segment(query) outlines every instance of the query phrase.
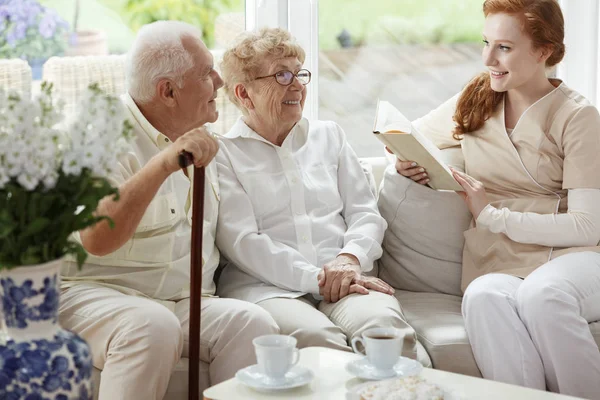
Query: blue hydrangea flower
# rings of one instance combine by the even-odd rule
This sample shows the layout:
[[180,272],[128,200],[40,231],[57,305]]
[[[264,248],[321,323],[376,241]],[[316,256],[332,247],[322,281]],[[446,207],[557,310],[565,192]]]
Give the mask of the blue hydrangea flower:
[[0,0],[0,38],[0,58],[10,58],[41,59],[62,53],[67,45],[69,26],[53,9],[43,6],[37,0]]

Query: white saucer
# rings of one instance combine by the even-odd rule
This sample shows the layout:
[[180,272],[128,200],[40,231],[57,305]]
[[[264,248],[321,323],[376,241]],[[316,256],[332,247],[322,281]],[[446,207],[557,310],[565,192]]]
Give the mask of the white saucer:
[[305,385],[312,381],[314,377],[313,372],[307,368],[297,365],[291,368],[282,379],[277,379],[269,378],[260,371],[258,365],[253,365],[240,370],[236,374],[236,378],[247,386],[260,390],[278,390],[289,389]]
[[346,370],[352,374],[363,379],[372,380],[378,380],[404,376],[410,376],[418,374],[424,367],[417,361],[404,357],[400,357],[393,369],[387,371],[378,369],[373,366],[366,357],[364,357],[357,360],[352,361],[346,364]]

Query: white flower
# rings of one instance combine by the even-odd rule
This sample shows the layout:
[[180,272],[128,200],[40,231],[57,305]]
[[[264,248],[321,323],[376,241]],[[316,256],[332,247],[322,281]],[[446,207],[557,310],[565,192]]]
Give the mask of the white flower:
[[3,189],[5,186],[10,180],[9,176],[2,173],[2,171],[0,171],[0,189]]
[[62,165],[62,171],[67,175],[80,175],[82,170],[82,164],[80,158],[80,154],[76,152],[69,152],[65,153]]
[[127,141],[130,128],[125,129],[125,110],[118,98],[105,95],[96,87],[92,87],[84,93],[76,115],[70,123],[63,122],[64,102],[53,99],[49,88],[43,84],[41,93],[33,100],[22,97],[15,92],[7,92],[0,87],[0,189],[6,187],[6,183],[13,179],[27,190],[35,190],[41,182],[46,189],[54,188],[61,174],[79,176],[85,168],[100,178],[108,176],[120,156],[128,150]]
[[55,186],[58,179],[58,173],[54,170],[53,169],[44,179],[44,186],[47,190],[49,189],[53,189]]
[[21,174],[17,177],[17,182],[22,186],[29,191],[33,191],[37,186],[39,182],[35,177],[25,173]]

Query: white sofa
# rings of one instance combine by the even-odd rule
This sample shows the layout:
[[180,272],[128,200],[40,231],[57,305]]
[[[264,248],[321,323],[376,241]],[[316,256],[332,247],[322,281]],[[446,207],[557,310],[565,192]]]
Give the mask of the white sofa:
[[[480,372],[476,366],[466,334],[461,314],[461,297],[456,288],[460,278],[460,260],[456,254],[446,258],[446,268],[440,275],[435,269],[440,257],[430,256],[423,270],[433,269],[433,274],[420,275],[419,271],[410,269],[405,265],[395,265],[396,260],[390,259],[390,253],[413,254],[413,262],[428,252],[445,251],[442,243],[434,249],[427,247],[430,238],[425,235],[414,238],[415,227],[433,226],[436,236],[435,240],[440,240],[438,233],[442,233],[443,240],[454,241],[463,235],[454,227],[444,226],[444,219],[435,213],[435,204],[419,198],[417,191],[406,186],[400,194],[404,207],[382,211],[386,219],[402,219],[400,224],[394,223],[394,231],[389,229],[384,242],[385,252],[381,262],[386,265],[380,268],[380,275],[389,280],[401,280],[397,286],[408,290],[397,290],[396,295],[410,324],[414,327],[419,341],[426,350],[434,368],[480,377]],[[125,87],[123,70],[124,60],[122,56],[80,57],[50,59],[44,69],[44,79],[54,83],[56,92],[66,99],[68,109],[76,104],[82,90],[93,82],[98,82],[101,88],[113,94],[121,94]],[[172,375],[165,400],[187,399],[188,360],[184,355]],[[376,184],[380,183],[385,173],[393,174],[393,169],[385,171],[388,161],[383,157],[362,159],[371,166]],[[228,117],[214,127],[217,132],[224,132],[235,118],[235,112],[232,105],[227,103],[224,96],[220,96],[220,110],[226,109]],[[208,364],[201,364],[200,388],[209,386]],[[600,344],[600,321],[589,325],[596,342]],[[410,210],[409,204],[421,206],[421,212],[411,212],[402,214],[403,210]],[[98,383],[101,371],[95,370],[94,377]],[[3,75],[0,69],[0,85],[8,85],[2,79]],[[440,285],[441,275],[447,286]],[[410,236],[412,241],[404,239]],[[391,248],[399,243],[398,248]]]

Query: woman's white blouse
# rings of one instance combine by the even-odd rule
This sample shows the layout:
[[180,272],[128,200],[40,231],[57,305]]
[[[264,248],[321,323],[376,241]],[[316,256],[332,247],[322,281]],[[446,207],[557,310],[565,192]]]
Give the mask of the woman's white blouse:
[[217,159],[221,197],[216,239],[218,247],[226,258],[236,265],[227,265],[220,278],[218,291],[220,295],[256,302],[275,297],[298,297],[308,293],[319,295],[317,276],[323,265],[342,253],[350,253],[357,257],[364,272],[371,270],[374,262],[382,255],[381,243],[387,224],[378,212],[376,200],[356,155],[349,145],[341,128],[332,122],[300,120],[293,128],[280,147],[272,144],[250,129],[241,118],[222,140]]

